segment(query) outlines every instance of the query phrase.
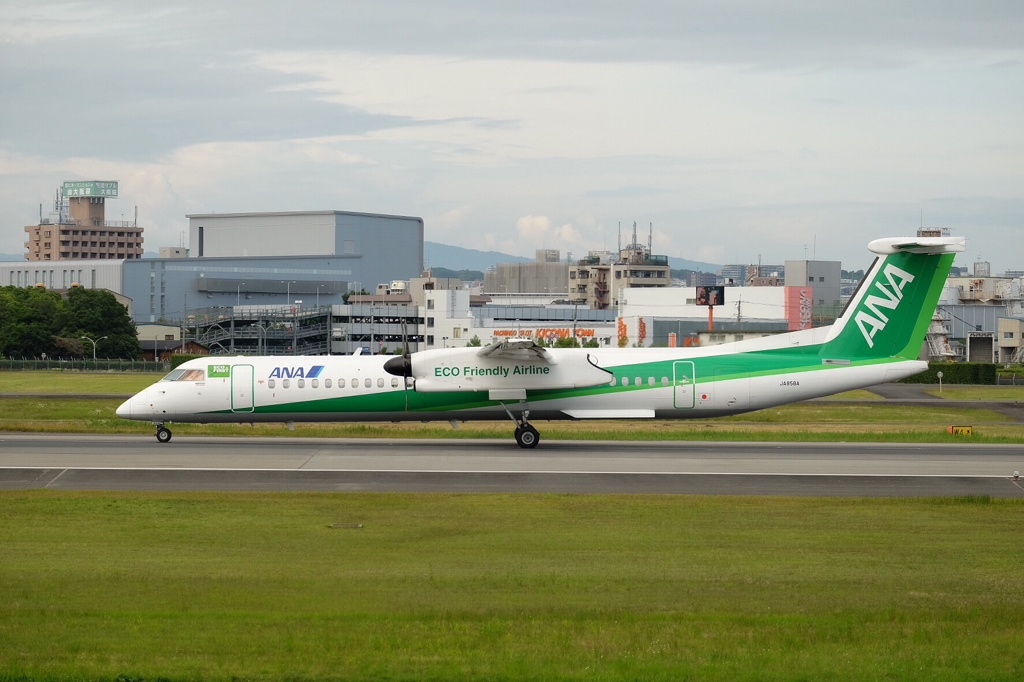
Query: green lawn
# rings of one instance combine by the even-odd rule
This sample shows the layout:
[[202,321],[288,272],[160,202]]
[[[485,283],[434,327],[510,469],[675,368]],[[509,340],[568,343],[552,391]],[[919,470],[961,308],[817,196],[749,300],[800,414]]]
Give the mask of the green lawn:
[[160,379],[163,373],[101,372],[55,371],[0,371],[0,393],[81,394],[134,394]]
[[937,387],[924,389],[925,393],[948,400],[993,400],[1016,401],[1024,402],[1024,386],[977,386],[945,385],[941,390]]
[[1020,528],[1024,526],[1024,501],[981,498],[889,500],[664,496],[352,494],[187,494],[0,491],[0,679],[295,679],[759,680],[763,679],[1020,680],[1024,674],[1024,652],[1020,645],[1024,592],[1020,569]]

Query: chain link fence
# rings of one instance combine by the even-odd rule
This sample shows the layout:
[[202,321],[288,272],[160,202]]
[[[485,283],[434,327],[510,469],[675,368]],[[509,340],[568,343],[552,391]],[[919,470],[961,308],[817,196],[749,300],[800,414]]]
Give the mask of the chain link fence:
[[123,359],[68,359],[44,357],[35,358],[13,357],[4,357],[0,363],[0,370],[21,371],[35,370],[109,372],[169,372],[170,362],[162,360],[154,361]]

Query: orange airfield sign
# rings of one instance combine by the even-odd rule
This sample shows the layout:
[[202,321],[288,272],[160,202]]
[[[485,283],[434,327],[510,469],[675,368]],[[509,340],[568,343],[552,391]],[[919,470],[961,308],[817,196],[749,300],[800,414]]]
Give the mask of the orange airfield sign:
[[[560,338],[569,338],[573,336],[573,328],[547,328],[521,329],[495,329],[493,332],[493,338],[505,337],[516,338],[548,338],[554,336]],[[595,329],[591,328],[577,328],[574,335],[578,338],[592,337],[595,336]]]

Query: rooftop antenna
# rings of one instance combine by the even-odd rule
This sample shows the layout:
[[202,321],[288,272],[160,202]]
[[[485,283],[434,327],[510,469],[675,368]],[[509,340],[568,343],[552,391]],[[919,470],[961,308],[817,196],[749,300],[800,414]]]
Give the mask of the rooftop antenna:
[[653,251],[652,245],[653,233],[653,222],[649,222],[649,231],[648,250],[648,254],[651,254]]
[[620,252],[622,251],[621,238],[621,221],[619,221],[618,226],[618,251]]

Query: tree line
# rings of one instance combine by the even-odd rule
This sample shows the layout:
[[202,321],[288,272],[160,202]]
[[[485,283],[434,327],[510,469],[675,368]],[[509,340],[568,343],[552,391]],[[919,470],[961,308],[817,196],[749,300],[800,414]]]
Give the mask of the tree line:
[[142,353],[135,326],[127,310],[109,291],[74,287],[62,292],[48,290],[41,287],[30,287],[0,286],[0,356],[75,358],[92,357],[94,349],[92,341],[96,342],[95,351],[97,357],[108,358],[141,359]]

